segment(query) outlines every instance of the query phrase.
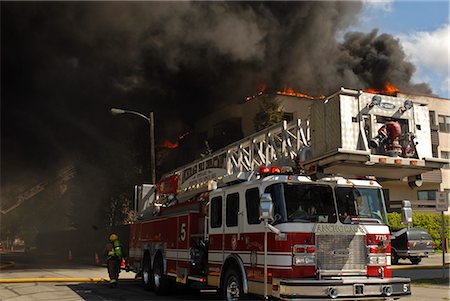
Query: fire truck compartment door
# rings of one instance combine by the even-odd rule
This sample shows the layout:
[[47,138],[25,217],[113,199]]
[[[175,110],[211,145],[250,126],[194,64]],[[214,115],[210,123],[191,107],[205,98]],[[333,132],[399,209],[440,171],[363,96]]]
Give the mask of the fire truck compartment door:
[[224,258],[223,255],[223,243],[224,225],[225,221],[224,216],[225,196],[223,191],[218,191],[210,195],[209,214],[209,253],[208,260],[210,264],[219,264],[223,263]]

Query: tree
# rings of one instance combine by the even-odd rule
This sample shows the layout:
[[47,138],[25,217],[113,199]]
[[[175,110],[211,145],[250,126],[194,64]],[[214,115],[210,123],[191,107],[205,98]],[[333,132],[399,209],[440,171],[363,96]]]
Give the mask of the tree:
[[256,132],[266,128],[271,126],[271,125],[279,123],[283,120],[283,112],[282,108],[278,102],[274,98],[270,97],[261,97],[260,100],[260,109],[256,115],[254,119],[254,125]]

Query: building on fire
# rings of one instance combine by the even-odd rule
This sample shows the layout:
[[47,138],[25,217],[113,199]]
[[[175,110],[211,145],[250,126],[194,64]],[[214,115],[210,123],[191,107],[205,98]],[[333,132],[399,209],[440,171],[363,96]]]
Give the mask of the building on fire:
[[[214,151],[256,132],[254,121],[256,116],[261,109],[261,103],[265,101],[272,101],[278,104],[285,120],[290,121],[300,119],[305,120],[309,118],[311,104],[316,101],[320,101],[320,98],[315,99],[306,95],[295,93],[279,93],[260,93],[256,96],[250,97],[243,103],[227,106],[207,116],[196,123],[190,143],[194,153],[202,153],[205,149],[205,141],[208,141],[209,147]],[[383,189],[387,205],[389,211],[395,211],[400,209],[402,200],[406,199],[410,200],[416,212],[430,213],[435,211],[436,191],[450,191],[450,168],[447,163],[442,169],[425,173],[413,186],[407,179],[383,182]],[[432,153],[434,158],[450,159],[450,100],[438,97],[397,92],[396,97],[411,99],[429,107],[432,142]]]

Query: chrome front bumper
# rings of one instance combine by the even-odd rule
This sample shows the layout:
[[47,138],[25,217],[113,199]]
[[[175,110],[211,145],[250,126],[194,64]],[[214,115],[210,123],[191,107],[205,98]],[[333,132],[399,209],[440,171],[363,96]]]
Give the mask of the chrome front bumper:
[[409,278],[373,278],[360,277],[356,278],[330,279],[315,280],[293,279],[282,279],[274,278],[272,284],[272,296],[276,297],[283,300],[316,300],[320,299],[335,300],[387,300],[394,299],[411,294]]

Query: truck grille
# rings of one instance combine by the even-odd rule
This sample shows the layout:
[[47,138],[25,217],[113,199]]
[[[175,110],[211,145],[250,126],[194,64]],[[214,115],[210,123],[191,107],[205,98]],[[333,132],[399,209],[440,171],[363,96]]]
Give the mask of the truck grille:
[[316,236],[316,242],[317,246],[316,250],[317,266],[322,275],[362,275],[366,274],[366,260],[367,254],[365,240],[365,235],[334,235],[320,234]]

